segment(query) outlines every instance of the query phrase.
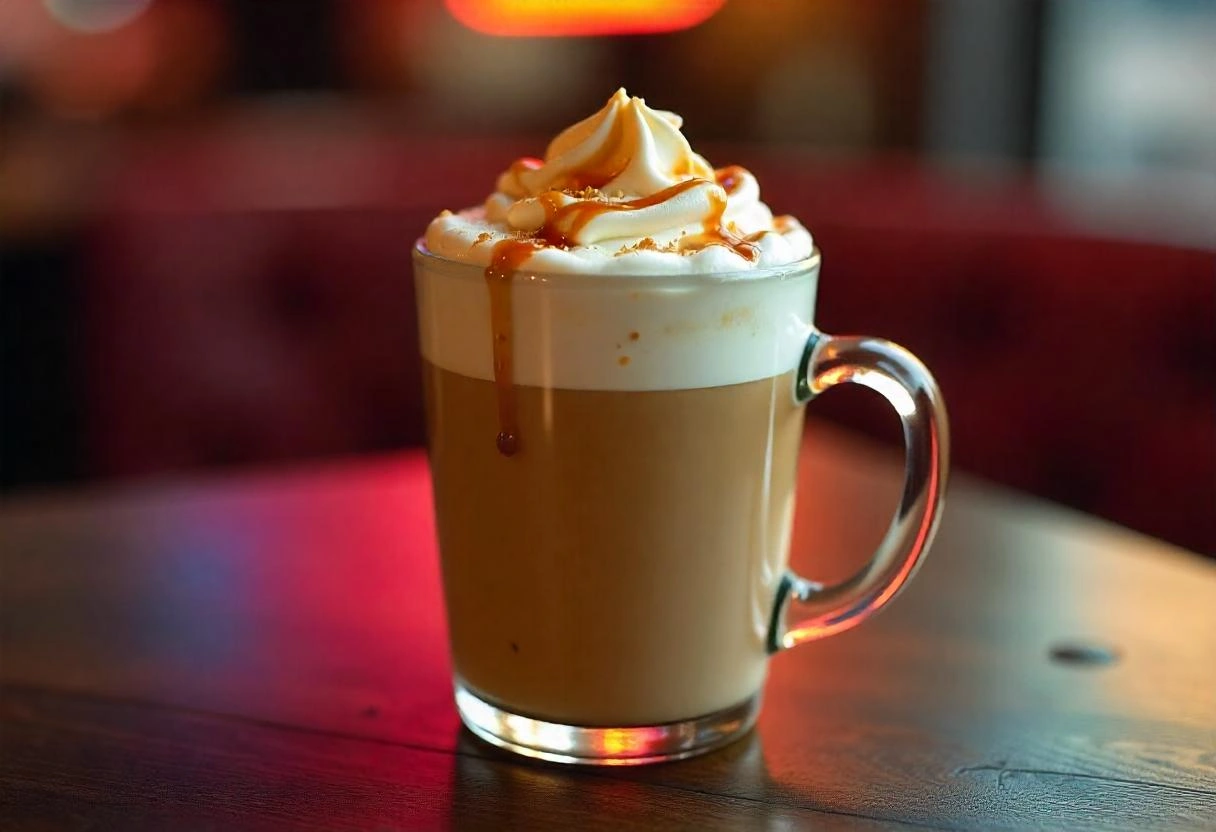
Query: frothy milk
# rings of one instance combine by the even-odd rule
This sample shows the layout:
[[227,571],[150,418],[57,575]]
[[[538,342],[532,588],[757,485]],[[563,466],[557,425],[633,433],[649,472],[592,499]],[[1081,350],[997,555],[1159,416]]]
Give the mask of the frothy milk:
[[[815,300],[815,280],[773,277],[771,270],[697,278],[606,278],[543,274],[521,267],[515,271],[511,288],[514,382],[520,385],[578,390],[679,390],[735,384],[781,374],[795,367],[804,349]],[[483,272],[425,255],[416,274],[422,356],[436,366],[474,379],[495,380],[491,300]],[[805,265],[815,269],[817,258]]]

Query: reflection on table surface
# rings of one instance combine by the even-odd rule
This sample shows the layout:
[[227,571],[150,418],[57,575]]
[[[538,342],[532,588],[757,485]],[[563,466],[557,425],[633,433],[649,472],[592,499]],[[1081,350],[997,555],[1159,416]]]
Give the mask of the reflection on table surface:
[[[0,786],[25,819],[45,817],[237,819],[238,824],[328,822],[336,828],[507,825],[553,820],[605,825],[656,812],[657,818],[721,829],[740,822],[960,826],[1063,824],[1077,828],[1193,828],[1203,825],[1215,774],[1207,751],[1216,739],[1212,672],[1216,572],[1200,558],[1097,521],[957,476],[935,549],[909,589],[886,611],[855,631],[775,657],[758,731],[740,744],[700,759],[628,772],[592,772],[546,767],[505,757],[462,732],[453,710],[425,461],[410,453],[366,461],[9,500],[0,510],[0,593],[6,749]],[[847,433],[814,422],[802,459],[793,561],[803,573],[831,580],[858,564],[884,531],[900,485],[898,458]],[[1112,649],[1114,662],[1091,664],[1066,660],[1089,649]]]

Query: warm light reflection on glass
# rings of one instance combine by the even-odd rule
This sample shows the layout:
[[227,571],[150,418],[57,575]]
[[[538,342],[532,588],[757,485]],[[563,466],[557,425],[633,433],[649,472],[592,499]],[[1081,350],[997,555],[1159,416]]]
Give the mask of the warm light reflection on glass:
[[609,729],[602,732],[601,747],[603,755],[615,757],[624,756],[634,756],[645,750],[645,743],[637,730],[623,729]]
[[910,418],[916,414],[917,408],[912,396],[899,381],[883,373],[867,370],[862,370],[855,373],[852,380],[877,392],[884,396],[902,418]]
[[704,22],[723,5],[724,0],[565,0],[561,3],[550,0],[445,0],[446,7],[459,21],[478,32],[503,36],[552,36],[630,34],[678,31]]

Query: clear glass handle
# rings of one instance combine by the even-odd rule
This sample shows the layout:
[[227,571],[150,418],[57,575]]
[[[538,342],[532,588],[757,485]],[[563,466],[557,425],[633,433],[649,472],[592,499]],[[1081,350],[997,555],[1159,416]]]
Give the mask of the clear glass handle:
[[949,450],[948,421],[941,394],[931,374],[914,355],[888,340],[863,336],[830,336],[816,331],[809,337],[798,372],[795,396],[804,403],[829,388],[844,383],[862,384],[882,394],[901,418],[906,450],[905,484],[891,525],[873,557],[861,571],[842,583],[826,586],[786,572],[779,587],[769,633],[769,651],[774,652],[839,633],[856,625],[890,601],[911,578],[930,543],[938,523],[947,476]]

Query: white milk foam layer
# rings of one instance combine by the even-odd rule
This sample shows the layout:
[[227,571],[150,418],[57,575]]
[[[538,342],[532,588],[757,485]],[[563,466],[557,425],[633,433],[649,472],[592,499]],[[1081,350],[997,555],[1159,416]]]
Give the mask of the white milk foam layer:
[[[796,368],[812,328],[819,260],[817,255],[801,268],[791,267],[783,278],[753,272],[731,277],[585,277],[566,275],[541,278],[525,266],[516,274],[511,289],[515,385],[578,390],[651,391],[703,388],[736,384],[774,376]],[[494,375],[489,293],[483,269],[422,254],[415,256],[415,278],[419,308],[422,357],[436,366],[472,378],[493,381]]]

